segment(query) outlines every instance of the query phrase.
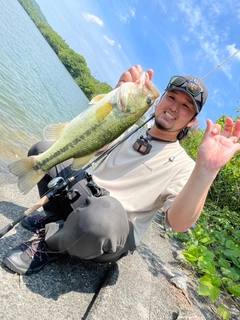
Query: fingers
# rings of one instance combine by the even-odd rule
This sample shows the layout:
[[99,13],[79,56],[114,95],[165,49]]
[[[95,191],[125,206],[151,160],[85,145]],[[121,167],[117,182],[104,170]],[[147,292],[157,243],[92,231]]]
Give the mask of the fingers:
[[151,69],[150,68],[147,72],[149,76],[149,79],[152,80],[153,79],[154,71]]
[[210,120],[206,120],[207,127],[205,131],[205,135],[210,133],[213,127],[213,122]]
[[236,143],[237,142],[240,136],[240,120],[237,120],[235,124],[231,118],[226,118],[225,122],[225,126],[223,131],[222,134],[224,136],[228,138],[232,136],[233,137],[238,138],[233,140],[235,141],[236,139]]
[[120,78],[116,86],[117,87],[118,87],[124,83],[127,82],[134,82],[139,78],[143,71],[141,66],[139,65],[135,65],[137,66],[132,67],[128,70],[123,73]]
[[231,134],[233,129],[234,124],[232,119],[230,118],[226,118],[225,123],[224,129],[222,133],[222,135],[228,138],[228,136],[229,138]]
[[221,126],[218,124],[213,124],[213,126],[211,132],[213,135],[216,135],[221,133]]
[[[134,82],[138,80],[143,72],[141,65],[137,65],[132,67],[131,68],[123,73],[120,78],[116,86],[117,87],[118,87],[124,83],[127,82]],[[150,69],[147,71],[150,79],[151,81],[153,77],[153,71],[154,70]]]
[[136,66],[130,68],[128,71],[132,80],[132,82],[134,82],[139,79],[141,75],[143,72],[142,67],[140,65],[136,65]]
[[237,137],[238,140],[240,137],[240,120],[237,120],[235,124],[234,131],[233,130],[233,135]]
[[206,120],[207,127],[205,133],[205,137],[209,135],[209,134],[214,135],[220,134],[221,132],[221,126],[218,124],[212,124],[214,123],[210,120]]
[[221,126],[218,124],[213,124],[211,120],[207,120],[206,122],[207,124],[207,128],[205,132],[205,134],[206,136],[211,133],[212,135],[216,135],[220,134],[225,137],[227,138],[234,143],[238,142],[238,141],[240,137],[240,120],[237,120],[235,124],[231,118],[226,118],[224,128],[221,134]]

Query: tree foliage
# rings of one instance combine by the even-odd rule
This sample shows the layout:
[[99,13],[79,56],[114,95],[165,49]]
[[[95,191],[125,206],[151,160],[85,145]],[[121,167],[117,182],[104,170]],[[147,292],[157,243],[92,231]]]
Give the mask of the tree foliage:
[[41,21],[47,24],[48,24],[46,17],[45,17],[36,1],[32,0],[18,0],[19,2],[28,14],[34,23],[40,22]]
[[[216,303],[222,292],[227,293],[233,298],[240,297],[240,217],[239,213],[240,203],[240,153],[238,152],[219,172],[210,189],[201,217],[197,223],[196,228],[189,230],[187,234],[182,235],[174,233],[172,235],[183,240],[184,249],[183,254],[189,263],[193,266],[195,271],[200,276],[199,283],[199,295],[207,296]],[[195,160],[198,147],[204,134],[203,130],[198,129],[191,131],[189,137],[181,141],[182,145],[191,157]],[[218,305],[217,314],[224,319],[230,319],[230,313],[224,305]],[[227,116],[223,116],[216,121],[223,127]],[[238,116],[235,120],[239,119]]]
[[113,88],[108,84],[104,82],[101,82],[92,76],[90,70],[87,65],[85,58],[81,55],[72,50],[66,42],[51,28],[41,10],[38,4],[33,0],[18,0],[35,24],[43,36],[54,51],[62,63],[71,75],[88,99],[91,99],[98,94],[109,93]]

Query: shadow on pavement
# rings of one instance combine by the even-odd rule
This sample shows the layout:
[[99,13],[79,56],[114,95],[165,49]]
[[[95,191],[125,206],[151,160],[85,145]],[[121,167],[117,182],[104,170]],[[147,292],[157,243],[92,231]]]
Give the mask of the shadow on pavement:
[[[27,276],[19,276],[21,280],[30,291],[49,299],[58,300],[59,296],[63,295],[69,292],[91,293],[95,293],[103,283],[106,276],[112,267],[111,263],[102,264],[86,260],[82,260],[76,257],[65,255],[61,255],[60,259],[51,262],[38,272]],[[1,261],[9,249],[13,248],[21,243],[30,239],[34,234],[21,226],[19,222],[10,232],[0,239],[0,261]],[[1,219],[1,224],[0,229],[23,214],[26,208],[3,200],[0,204],[0,214],[8,218],[11,221],[2,222],[6,219]],[[114,275],[108,285],[114,285],[118,278],[118,268],[115,267],[114,271]],[[0,275],[1,273],[3,278],[5,273],[14,273],[1,263]]]

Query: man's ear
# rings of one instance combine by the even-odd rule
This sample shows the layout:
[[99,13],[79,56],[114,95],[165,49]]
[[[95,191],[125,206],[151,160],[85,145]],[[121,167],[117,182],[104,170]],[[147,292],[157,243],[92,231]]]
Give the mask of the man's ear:
[[190,128],[194,125],[197,120],[197,119],[195,116],[187,125],[187,126],[185,127]]

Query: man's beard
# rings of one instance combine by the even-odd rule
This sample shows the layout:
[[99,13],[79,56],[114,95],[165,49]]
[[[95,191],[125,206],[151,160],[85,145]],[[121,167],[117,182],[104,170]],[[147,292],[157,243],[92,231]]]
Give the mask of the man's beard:
[[157,128],[161,131],[168,132],[174,132],[178,133],[182,130],[186,128],[186,127],[189,122],[187,123],[186,124],[184,127],[177,129],[172,130],[171,128],[168,128],[165,126],[160,122],[156,119],[156,116],[155,118],[155,124]]

